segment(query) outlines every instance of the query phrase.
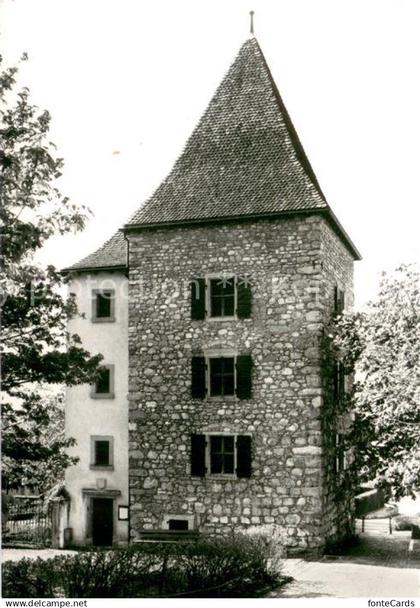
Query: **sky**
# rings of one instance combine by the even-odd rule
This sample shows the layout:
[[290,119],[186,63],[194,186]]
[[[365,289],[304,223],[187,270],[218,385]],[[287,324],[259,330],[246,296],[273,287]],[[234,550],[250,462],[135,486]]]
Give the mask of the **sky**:
[[0,47],[7,63],[14,65],[25,50],[30,60],[22,65],[18,82],[30,88],[32,102],[52,113],[51,137],[66,165],[60,185],[61,191],[93,211],[85,232],[52,239],[39,258],[63,268],[93,251],[115,232],[154,190],[168,172],[249,32],[249,10],[255,10],[255,33],[287,108],[329,204],[364,257],[355,264],[355,297],[358,308],[375,295],[380,271],[393,269],[405,262],[420,262],[419,214],[420,69],[419,0],[157,0],[0,0]]

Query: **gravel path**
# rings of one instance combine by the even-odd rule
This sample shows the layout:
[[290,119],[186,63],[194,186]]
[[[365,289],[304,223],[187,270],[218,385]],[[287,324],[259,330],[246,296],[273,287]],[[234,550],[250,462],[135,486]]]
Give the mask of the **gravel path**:
[[339,598],[356,597],[382,598],[389,597],[420,597],[420,541],[412,541],[409,533],[394,533],[393,535],[381,536],[376,533],[372,536],[362,535],[359,543],[340,556],[325,556],[316,561],[306,561],[299,559],[286,559],[283,573],[292,577],[294,581],[271,593],[266,597],[308,598],[315,597],[335,597]]

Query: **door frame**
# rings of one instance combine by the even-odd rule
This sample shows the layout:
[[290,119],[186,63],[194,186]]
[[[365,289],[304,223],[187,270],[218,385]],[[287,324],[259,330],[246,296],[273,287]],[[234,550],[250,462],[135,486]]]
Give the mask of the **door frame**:
[[113,532],[112,539],[112,545],[116,544],[118,540],[117,533],[117,498],[121,495],[121,491],[117,490],[84,489],[82,492],[85,499],[86,507],[85,506],[86,520],[86,543],[92,545],[93,543],[92,533],[93,525],[93,498],[104,498],[112,500]]

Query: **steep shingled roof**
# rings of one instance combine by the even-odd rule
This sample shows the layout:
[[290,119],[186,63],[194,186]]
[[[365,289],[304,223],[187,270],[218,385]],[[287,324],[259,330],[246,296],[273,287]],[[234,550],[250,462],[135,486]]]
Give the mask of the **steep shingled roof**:
[[291,211],[328,208],[327,204],[285,108],[256,39],[252,37],[243,44],[237,57],[227,73],[169,175],[150,198],[132,217],[126,227],[186,222],[192,220],[273,214]]
[[[181,225],[196,222],[274,216],[286,213],[324,212],[356,259],[360,259],[360,255],[332,212],[326,201],[278,91],[257,41],[252,36],[243,45],[170,173],[150,198],[141,206],[124,227],[126,231],[156,226]],[[98,250],[66,270],[126,267],[126,245],[122,233],[118,232]]]
[[97,250],[64,270],[65,271],[71,271],[97,269],[108,269],[116,267],[118,268],[127,266],[127,243],[122,232],[118,231]]

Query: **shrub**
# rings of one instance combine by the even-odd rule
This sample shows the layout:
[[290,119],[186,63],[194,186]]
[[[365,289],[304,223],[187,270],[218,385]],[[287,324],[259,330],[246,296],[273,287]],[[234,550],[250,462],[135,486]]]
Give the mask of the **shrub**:
[[242,595],[251,589],[276,582],[279,574],[279,563],[276,564],[276,571],[272,568],[273,550],[266,537],[259,535],[234,534],[223,538],[205,538],[196,543],[182,544],[143,544],[122,550],[85,552],[69,556],[60,556],[47,560],[34,560],[24,559],[17,562],[6,562],[3,566],[3,597],[71,597],[75,598],[142,597],[172,596],[182,594],[192,594],[205,597],[217,587],[219,593],[229,596]]
[[401,531],[412,531],[412,538],[420,538],[420,515],[416,515],[410,516],[401,515],[394,518],[395,529]]

